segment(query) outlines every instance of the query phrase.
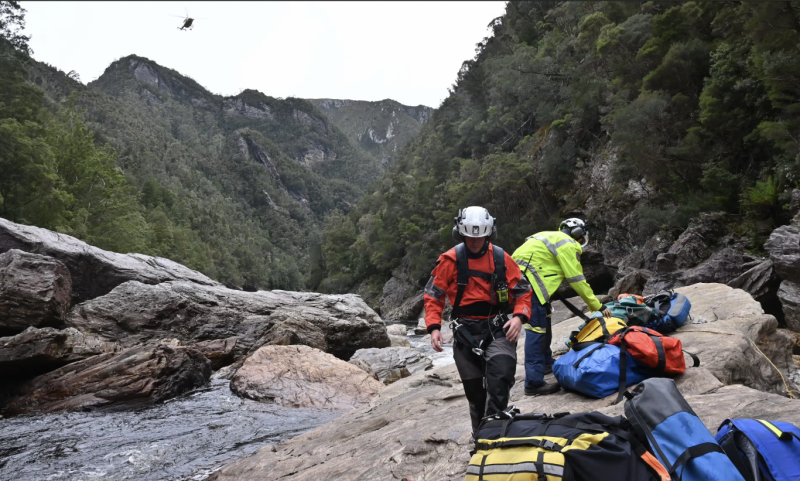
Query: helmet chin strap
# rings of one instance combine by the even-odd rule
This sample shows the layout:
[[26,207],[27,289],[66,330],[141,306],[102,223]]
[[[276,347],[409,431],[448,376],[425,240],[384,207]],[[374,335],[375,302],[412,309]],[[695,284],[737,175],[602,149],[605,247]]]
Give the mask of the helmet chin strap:
[[587,231],[584,236],[584,241],[581,245],[582,248],[586,247],[587,244],[588,246],[589,240],[589,234]]

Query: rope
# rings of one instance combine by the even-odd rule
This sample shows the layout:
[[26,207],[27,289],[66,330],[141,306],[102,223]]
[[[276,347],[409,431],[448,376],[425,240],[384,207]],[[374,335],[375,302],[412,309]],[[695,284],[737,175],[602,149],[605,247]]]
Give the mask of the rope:
[[734,333],[719,331],[695,329],[686,329],[679,332],[700,332],[729,335],[742,335],[769,363],[776,371],[781,378],[787,393],[790,399],[795,399],[792,393],[800,394],[799,391],[789,389],[788,384],[783,374],[777,366],[773,363],[769,357],[765,355],[755,343],[754,341],[740,333]]

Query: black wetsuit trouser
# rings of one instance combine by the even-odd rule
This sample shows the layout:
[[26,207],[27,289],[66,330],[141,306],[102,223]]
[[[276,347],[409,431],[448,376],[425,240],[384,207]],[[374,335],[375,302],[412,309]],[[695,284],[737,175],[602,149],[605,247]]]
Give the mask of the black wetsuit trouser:
[[478,427],[483,417],[495,414],[503,410],[508,406],[511,389],[515,382],[516,360],[516,344],[507,340],[501,326],[490,331],[488,321],[461,318],[458,322],[464,325],[477,340],[485,339],[483,357],[472,352],[472,347],[455,338],[453,352],[456,366],[460,375],[469,405],[473,434],[477,432]]

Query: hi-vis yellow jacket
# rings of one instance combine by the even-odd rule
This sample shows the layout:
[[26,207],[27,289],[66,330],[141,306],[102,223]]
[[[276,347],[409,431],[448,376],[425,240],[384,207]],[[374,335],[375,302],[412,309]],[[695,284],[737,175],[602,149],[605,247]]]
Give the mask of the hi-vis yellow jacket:
[[550,301],[550,297],[559,287],[564,278],[584,301],[590,311],[599,311],[602,306],[593,293],[591,288],[585,279],[580,261],[582,250],[581,245],[567,235],[559,231],[547,231],[535,234],[529,237],[526,242],[515,251],[512,256],[531,284],[540,302],[544,304]]

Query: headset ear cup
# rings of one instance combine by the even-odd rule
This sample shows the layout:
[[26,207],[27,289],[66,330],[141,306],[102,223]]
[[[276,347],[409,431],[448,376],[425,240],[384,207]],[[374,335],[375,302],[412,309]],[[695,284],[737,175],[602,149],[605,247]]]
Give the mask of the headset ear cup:
[[458,232],[458,228],[457,226],[452,228],[452,237],[455,241],[460,243],[464,241],[463,236]]
[[497,236],[497,227],[493,225],[491,234],[488,237],[490,242],[494,242],[496,240]]
[[577,240],[578,239],[582,238],[585,234],[585,230],[581,227],[577,227],[571,230],[571,237],[572,237]]

